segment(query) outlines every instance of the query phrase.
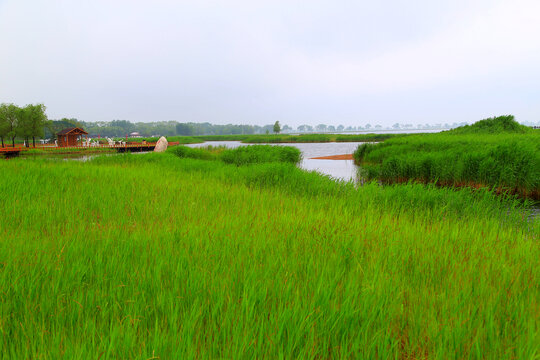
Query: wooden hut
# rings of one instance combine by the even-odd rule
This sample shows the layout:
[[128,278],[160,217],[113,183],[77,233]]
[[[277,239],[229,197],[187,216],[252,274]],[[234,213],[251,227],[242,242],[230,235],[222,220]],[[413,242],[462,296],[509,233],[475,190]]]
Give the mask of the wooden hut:
[[74,146],[82,145],[82,141],[83,135],[85,136],[89,134],[82,129],[77,127],[73,127],[71,128],[67,128],[57,133],[57,139],[59,147]]

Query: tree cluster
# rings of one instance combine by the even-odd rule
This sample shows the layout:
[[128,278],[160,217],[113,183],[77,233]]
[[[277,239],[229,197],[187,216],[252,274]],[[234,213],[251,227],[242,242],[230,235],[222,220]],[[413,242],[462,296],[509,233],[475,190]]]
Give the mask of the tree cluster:
[[176,131],[177,135],[193,136],[200,135],[242,135],[261,134],[273,131],[275,125],[257,126],[259,125],[235,125],[231,124],[223,125],[215,125],[208,123],[176,123]]
[[[53,138],[55,134],[64,129],[70,127],[78,127],[82,128],[92,136],[111,137],[123,137],[137,131],[142,137],[168,136],[181,135],[186,136],[209,135],[232,135],[243,134],[247,135],[268,133],[275,131],[275,124],[271,124],[263,126],[253,125],[235,125],[231,124],[223,125],[216,125],[208,123],[179,123],[175,121],[150,122],[146,123],[141,122],[133,123],[127,120],[118,120],[94,122],[87,122],[72,118],[65,118],[57,120],[51,120],[45,128],[44,135],[45,138]],[[280,130],[287,131],[292,131],[291,127],[286,125]]]
[[46,107],[42,104],[30,104],[22,107],[9,103],[2,103],[0,106],[0,138],[1,146],[4,147],[4,140],[11,140],[12,146],[15,146],[15,138],[21,138],[25,140],[27,146],[29,146],[29,139],[32,138],[34,148],[36,136],[39,138],[44,136],[44,128],[49,124],[45,112]]

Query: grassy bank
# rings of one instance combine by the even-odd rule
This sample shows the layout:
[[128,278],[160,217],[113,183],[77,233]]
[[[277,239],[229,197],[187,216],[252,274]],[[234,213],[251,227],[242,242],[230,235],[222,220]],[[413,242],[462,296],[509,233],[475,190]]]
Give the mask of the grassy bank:
[[292,164],[274,162],[240,166],[214,161],[180,158],[172,153],[100,157],[85,163],[21,159],[0,162],[3,177],[0,188],[0,284],[0,354],[6,358],[337,358],[533,358],[538,355],[540,283],[539,223],[524,223],[515,203],[505,203],[486,192],[455,191],[412,185],[382,187],[372,184],[359,188],[298,169]]
[[483,120],[474,125],[441,133],[416,135],[393,139],[377,144],[367,144],[360,146],[354,154],[356,163],[361,165],[367,178],[372,179],[379,179],[387,183],[409,181],[432,182],[445,185],[458,186],[484,186],[496,189],[501,192],[509,192],[536,199],[540,198],[540,131],[536,131],[517,124],[511,116]]

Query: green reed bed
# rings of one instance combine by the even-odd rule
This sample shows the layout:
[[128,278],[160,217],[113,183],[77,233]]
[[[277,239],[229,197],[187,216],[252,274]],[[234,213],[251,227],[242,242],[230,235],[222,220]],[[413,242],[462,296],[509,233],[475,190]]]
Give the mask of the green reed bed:
[[211,146],[198,148],[194,148],[185,146],[176,146],[168,149],[167,152],[175,155],[181,158],[188,158],[206,160],[218,160],[221,153],[227,149],[226,147],[222,146]]
[[292,147],[280,147],[268,145],[256,145],[252,146],[242,146],[237,148],[231,149],[224,147],[216,147],[210,146],[202,148],[193,148],[182,146],[173,147],[167,151],[181,158],[189,158],[207,160],[220,160],[229,164],[234,164],[238,166],[252,164],[256,164],[276,162],[280,162],[296,164],[300,162],[301,158],[301,153],[299,149]]
[[217,161],[181,158],[171,153],[99,157],[86,163],[23,159],[0,162],[0,214],[0,353],[3,358],[87,359],[210,358],[358,358],[373,359],[420,358],[441,359],[464,358],[535,358],[539,351],[540,255],[538,222],[524,222],[517,202],[503,201],[487,192],[456,191],[413,185],[381,187],[372,183],[360,188],[297,169],[293,164],[276,162],[239,166]]
[[[365,144],[360,146],[354,154],[356,163],[361,165],[364,175],[369,179],[379,179],[387,183],[412,180],[458,186],[466,185],[475,186],[486,186],[538,199],[540,195],[540,132],[529,129],[518,124],[506,123],[507,117],[482,120],[479,127],[459,128],[445,133],[416,135],[393,139],[377,144]],[[490,131],[485,122],[492,123],[497,131]],[[499,130],[510,127],[509,131]],[[512,130],[512,125],[518,126]]]
[[324,142],[374,142],[383,141],[391,138],[404,136],[401,134],[303,134],[299,135],[254,135],[245,137],[241,142],[248,143],[301,143]]

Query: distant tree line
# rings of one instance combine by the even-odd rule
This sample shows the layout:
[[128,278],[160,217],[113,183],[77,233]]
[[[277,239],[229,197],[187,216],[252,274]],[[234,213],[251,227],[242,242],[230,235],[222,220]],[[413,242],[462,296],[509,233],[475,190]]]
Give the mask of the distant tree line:
[[[186,136],[209,135],[230,135],[243,134],[247,135],[277,133],[310,133],[314,132],[321,133],[388,130],[437,129],[448,129],[466,125],[466,122],[447,124],[431,124],[417,125],[396,123],[390,127],[383,128],[382,126],[369,124],[353,126],[319,124],[315,126],[304,124],[299,126],[295,129],[287,125],[281,125],[278,120],[273,124],[261,126],[255,125],[215,125],[207,122],[203,123],[168,121],[154,122],[143,122],[133,123],[127,120],[119,120],[92,122],[87,122],[72,118],[64,118],[57,120],[48,120],[45,111],[46,107],[42,104],[31,104],[21,107],[13,104],[1,103],[0,108],[0,140],[3,147],[6,140],[14,145],[16,139],[23,139],[29,146],[29,139],[35,145],[36,138],[54,139],[57,133],[66,128],[73,127],[79,127],[88,132],[90,136],[113,137],[123,137],[135,132],[144,137],[182,135]],[[538,123],[530,123],[529,127]]]
[[27,147],[29,144],[30,137],[35,147],[35,138],[42,138],[44,135],[44,130],[49,124],[45,111],[46,107],[42,104],[30,104],[22,107],[9,103],[2,103],[0,106],[0,138],[1,146],[4,147],[4,141],[10,141],[14,147],[16,138],[24,139]]
[[[254,125],[235,125],[231,124],[223,125],[216,125],[208,123],[179,123],[175,121],[170,121],[143,123],[144,122],[135,123],[125,120],[118,120],[95,122],[87,122],[78,120],[74,118],[64,118],[59,120],[52,120],[47,128],[45,128],[45,138],[53,138],[56,133],[67,127],[80,127],[89,133],[90,136],[113,137],[123,137],[135,132],[144,137],[181,135],[185,136],[247,134],[245,135],[270,133],[274,131],[275,124],[262,126]],[[288,131],[293,129],[285,125],[281,130]]]
[[275,124],[262,126],[254,125],[235,125],[231,124],[223,125],[215,125],[208,123],[191,123],[180,123],[176,124],[176,131],[177,135],[193,136],[200,135],[241,135],[262,134],[274,131]]

